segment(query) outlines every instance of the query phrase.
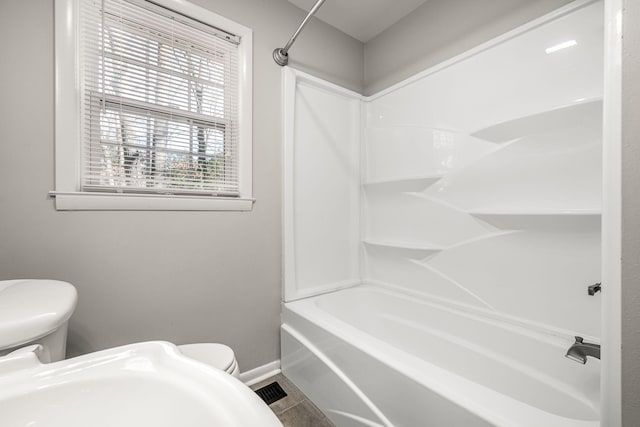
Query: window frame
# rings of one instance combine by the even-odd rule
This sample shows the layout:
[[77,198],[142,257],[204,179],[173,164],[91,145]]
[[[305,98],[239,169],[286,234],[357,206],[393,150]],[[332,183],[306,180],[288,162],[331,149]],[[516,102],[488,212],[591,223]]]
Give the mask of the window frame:
[[206,9],[183,0],[152,0],[157,4],[178,13],[238,36],[241,40],[238,49],[238,107],[239,119],[238,124],[239,138],[238,151],[239,197],[192,195],[147,194],[142,192],[94,192],[81,190],[81,121],[81,108],[82,98],[79,64],[79,0],[55,0],[54,6],[55,22],[55,190],[49,193],[55,200],[55,210],[212,210],[247,211],[252,209],[254,201],[252,191],[252,62],[253,40],[252,30]]

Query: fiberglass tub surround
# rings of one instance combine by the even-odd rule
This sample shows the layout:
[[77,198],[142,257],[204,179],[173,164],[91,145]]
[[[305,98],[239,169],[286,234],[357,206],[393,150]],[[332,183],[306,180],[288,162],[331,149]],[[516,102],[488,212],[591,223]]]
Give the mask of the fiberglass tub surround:
[[[397,399],[380,391],[359,369],[376,365],[391,388],[419,390],[432,403],[443,399],[466,425],[535,426],[594,426],[598,424],[599,361],[590,357],[584,366],[563,357],[577,335],[598,344],[600,335],[600,295],[588,296],[586,287],[600,281],[600,244],[603,48],[603,2],[581,0],[454,61],[436,67],[367,99],[301,73],[285,69],[285,268],[285,297],[283,335],[283,370],[340,425],[384,425],[413,426],[409,407],[396,412]],[[340,398],[357,403],[347,406],[325,396],[313,384],[318,375],[333,378],[332,385],[345,391]],[[446,425],[446,416],[429,418],[430,405],[412,410],[434,425]],[[330,291],[338,292],[304,301],[294,300]]]

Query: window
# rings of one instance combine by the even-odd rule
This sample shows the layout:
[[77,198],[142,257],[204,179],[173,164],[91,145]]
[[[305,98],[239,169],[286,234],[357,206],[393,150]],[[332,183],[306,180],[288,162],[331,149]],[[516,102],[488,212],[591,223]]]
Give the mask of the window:
[[178,0],[56,0],[56,189],[56,209],[130,209],[247,210],[251,208],[251,31],[202,8]]

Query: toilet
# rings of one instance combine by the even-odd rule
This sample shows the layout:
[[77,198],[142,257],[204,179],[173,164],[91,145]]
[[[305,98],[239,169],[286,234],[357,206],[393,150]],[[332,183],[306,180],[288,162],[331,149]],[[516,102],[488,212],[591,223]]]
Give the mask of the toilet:
[[73,286],[65,282],[53,280],[8,280],[0,282],[0,357],[20,348],[33,344],[39,344],[43,345],[42,362],[53,362],[65,359],[68,322],[76,306],[77,300],[77,292]]
[[[53,280],[0,280],[0,357],[20,348],[34,344],[41,344],[43,348],[41,361],[45,363],[54,362],[65,359],[68,322],[75,309],[77,302],[77,291],[70,283]],[[178,346],[179,350],[186,356],[224,371],[238,379],[240,372],[233,350],[224,344],[212,343],[197,343]]]
[[178,349],[186,356],[226,372],[234,377],[239,378],[240,370],[233,351],[231,348],[223,344],[215,343],[197,343],[193,344],[179,345]]

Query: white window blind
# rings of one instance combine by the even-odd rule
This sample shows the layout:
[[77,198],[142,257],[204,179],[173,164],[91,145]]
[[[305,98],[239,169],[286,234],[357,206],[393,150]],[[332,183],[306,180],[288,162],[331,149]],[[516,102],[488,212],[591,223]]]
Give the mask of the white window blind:
[[144,0],[82,0],[81,4],[80,35],[80,65],[82,101],[81,191],[100,191],[171,194],[203,194],[217,196],[239,196],[238,59],[238,37],[179,14]]

